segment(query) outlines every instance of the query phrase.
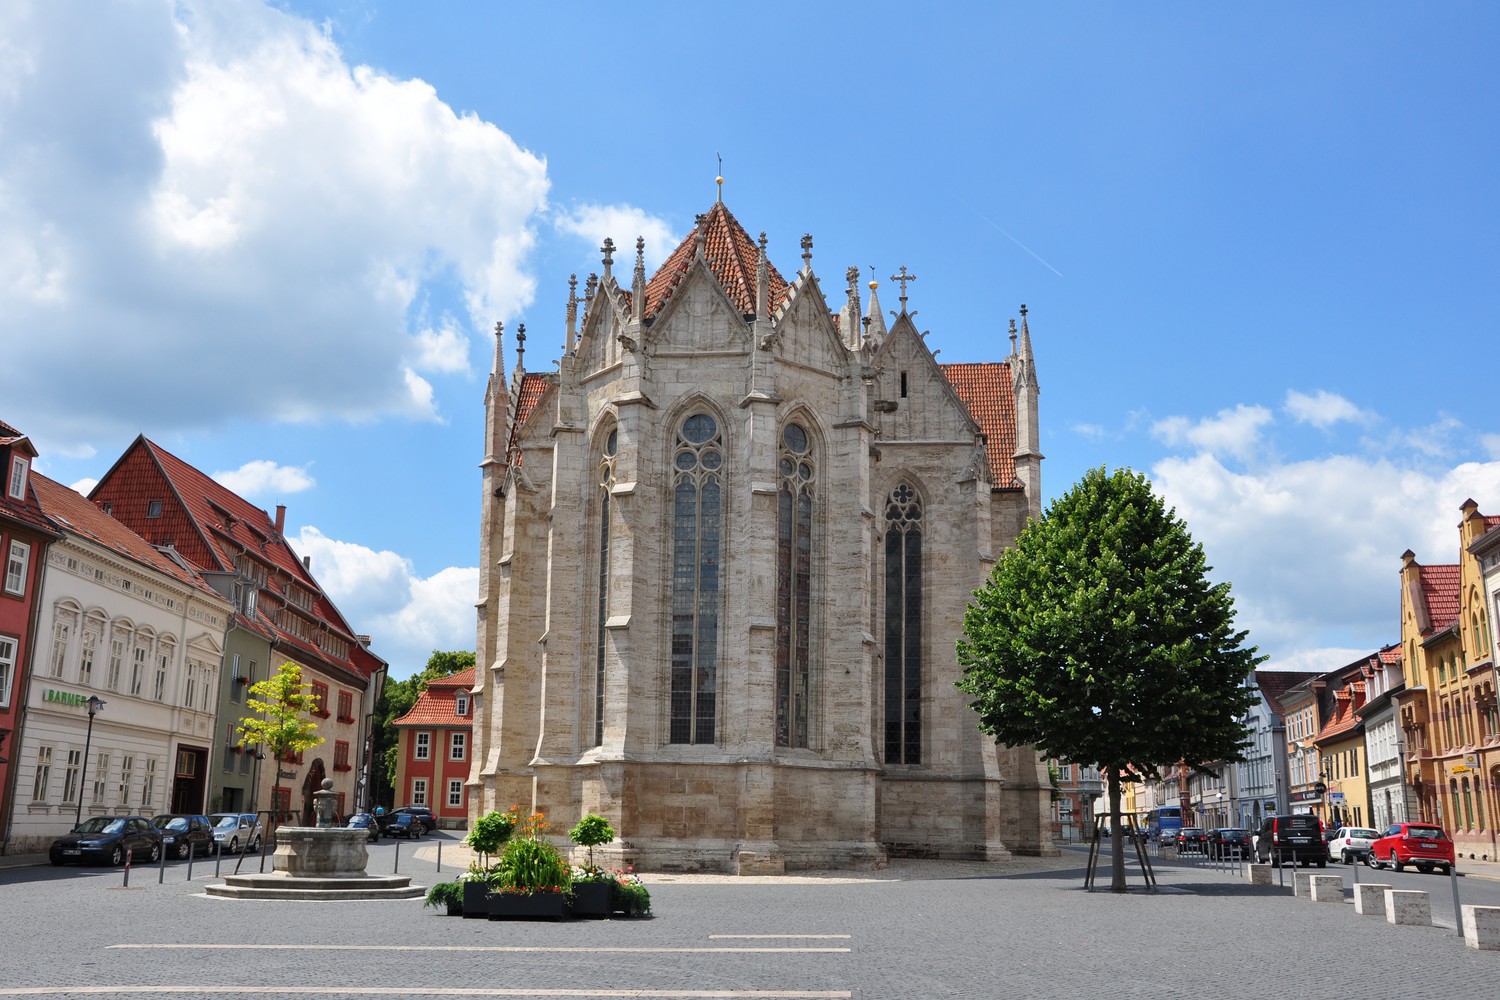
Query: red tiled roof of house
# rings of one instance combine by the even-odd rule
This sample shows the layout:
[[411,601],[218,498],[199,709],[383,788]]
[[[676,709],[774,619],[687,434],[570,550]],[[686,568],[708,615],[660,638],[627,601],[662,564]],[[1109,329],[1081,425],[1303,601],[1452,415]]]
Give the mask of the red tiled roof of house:
[[1281,700],[1290,689],[1322,675],[1316,672],[1257,670],[1255,674],[1257,684],[1272,711],[1280,716],[1284,711]]
[[[723,203],[715,203],[701,222],[705,261],[723,289],[742,315],[754,315],[756,302],[756,274],[759,248]],[[645,316],[649,318],[657,314],[685,276],[695,256],[699,229],[695,228],[678,246],[647,283]],[[768,259],[768,310],[773,312],[787,297],[788,284]]]
[[991,468],[991,483],[993,487],[1002,489],[1014,486],[1016,433],[1015,400],[1009,364],[1001,362],[943,364],[939,367],[986,436],[986,448]]
[[1397,665],[1401,664],[1403,659],[1401,650],[1399,644],[1394,644],[1381,650],[1378,655],[1381,663],[1389,665]]
[[1439,632],[1453,624],[1457,620],[1460,609],[1460,567],[1455,565],[1420,565],[1419,570],[1422,597],[1426,600],[1429,618],[1433,632]]
[[1358,680],[1337,692],[1335,700],[1335,710],[1332,716],[1315,737],[1314,743],[1322,743],[1334,740],[1357,729],[1363,722],[1356,713],[1356,703],[1362,703],[1362,698],[1355,695],[1363,695],[1364,683]]
[[225,600],[209,587],[197,574],[158,550],[141,537],[98,509],[94,504],[75,491],[33,471],[31,477],[43,510],[50,519],[71,535],[88,540],[118,555],[172,578],[181,583],[217,600]]
[[521,383],[515,394],[514,418],[511,425],[507,449],[511,461],[519,465],[521,461],[517,443],[521,429],[525,427],[545,392],[555,381],[555,373],[528,373],[522,375]]
[[[363,644],[284,537],[271,515],[141,435],[96,486],[88,499],[109,507],[111,516],[156,545],[170,545],[194,567],[207,572],[235,572],[241,555],[266,572],[268,585],[261,588],[254,620],[236,614],[236,621],[302,653],[310,664],[322,661],[368,678],[385,665]],[[316,635],[331,634],[348,650],[344,655],[284,627],[277,617],[284,612]],[[311,609],[294,603],[286,591],[290,581],[310,594]]]
[[393,726],[415,726],[457,728],[472,728],[472,715],[459,716],[456,712],[456,696],[459,691],[468,689],[473,686],[475,670],[471,667],[447,677],[431,679],[410,711],[392,722]]
[[[41,534],[56,536],[56,532],[43,515],[36,492],[34,484],[29,483],[22,500],[11,498],[9,489],[0,487],[0,518]],[[31,460],[38,454],[28,437],[4,422],[0,422],[0,447],[17,449]],[[0,476],[9,476],[9,467],[0,470]],[[33,469],[28,478],[36,475]]]

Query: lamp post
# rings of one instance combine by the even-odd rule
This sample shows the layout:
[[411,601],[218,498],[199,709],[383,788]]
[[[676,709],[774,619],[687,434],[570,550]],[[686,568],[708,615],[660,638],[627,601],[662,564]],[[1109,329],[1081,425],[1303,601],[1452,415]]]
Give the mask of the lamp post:
[[106,702],[96,695],[92,695],[87,699],[88,719],[85,747],[80,772],[79,786],[77,790],[78,798],[77,812],[75,818],[75,830],[81,823],[81,816],[92,731],[92,727],[95,716],[104,709]]

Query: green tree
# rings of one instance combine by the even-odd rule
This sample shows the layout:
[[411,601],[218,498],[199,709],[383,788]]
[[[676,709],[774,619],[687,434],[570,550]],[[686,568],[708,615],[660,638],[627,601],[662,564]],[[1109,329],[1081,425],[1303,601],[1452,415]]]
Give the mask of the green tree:
[[398,748],[398,734],[393,722],[411,710],[429,681],[457,673],[475,665],[475,654],[471,651],[433,651],[423,670],[404,680],[387,680],[376,708],[372,729],[375,765],[372,779],[376,786],[371,792],[370,804],[390,802],[393,806]]
[[986,583],[972,598],[957,651],[964,673],[958,686],[972,697],[982,730],[1008,746],[1032,744],[1045,756],[1098,766],[1107,780],[1113,841],[1112,891],[1126,891],[1120,816],[1121,781],[1156,774],[1155,764],[1183,761],[1195,768],[1216,760],[1242,760],[1245,741],[1242,719],[1254,699],[1242,681],[1262,659],[1233,626],[1234,611],[1228,583],[1210,584],[1203,552],[1174,511],[1167,510],[1144,477],[1124,469],[1111,473],[1095,468],[1020,534],[1015,545],[1003,553]]
[[[247,716],[238,721],[239,743],[242,747],[264,746],[275,759],[291,758],[325,742],[324,737],[317,735],[317,724],[311,720],[311,713],[319,706],[309,684],[303,683],[301,667],[291,662],[284,662],[278,669],[276,674],[250,686],[246,706],[260,715]],[[279,799],[280,767],[273,785],[273,803]]]

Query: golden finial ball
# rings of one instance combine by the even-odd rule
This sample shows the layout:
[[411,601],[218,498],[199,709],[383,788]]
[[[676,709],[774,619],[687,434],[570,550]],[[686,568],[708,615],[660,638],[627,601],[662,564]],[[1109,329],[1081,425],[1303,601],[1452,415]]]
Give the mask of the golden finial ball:
[[721,176],[716,176],[716,183],[722,185],[725,179]]
[[868,287],[873,291],[878,288],[878,282],[872,279],[868,284]]

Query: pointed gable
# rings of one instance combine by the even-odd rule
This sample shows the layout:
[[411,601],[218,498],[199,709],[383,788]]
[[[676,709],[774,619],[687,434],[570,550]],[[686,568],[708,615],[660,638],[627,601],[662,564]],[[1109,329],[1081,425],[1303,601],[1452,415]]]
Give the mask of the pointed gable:
[[456,709],[456,697],[458,693],[468,691],[473,685],[475,678],[475,667],[469,667],[452,675],[429,680],[410,711],[392,722],[393,727],[425,727],[472,728],[472,715],[458,715]]
[[[655,317],[683,281],[695,256],[699,232],[703,235],[704,257],[709,268],[730,300],[743,316],[755,313],[758,247],[721,201],[711,208],[698,227],[683,240],[647,283],[645,317]],[[788,284],[768,260],[769,290],[768,310],[774,311],[786,297]]]
[[1460,567],[1456,565],[1421,565],[1419,576],[1421,597],[1424,601],[1430,628],[1423,633],[1440,632],[1453,624],[1458,618],[1460,607]]

